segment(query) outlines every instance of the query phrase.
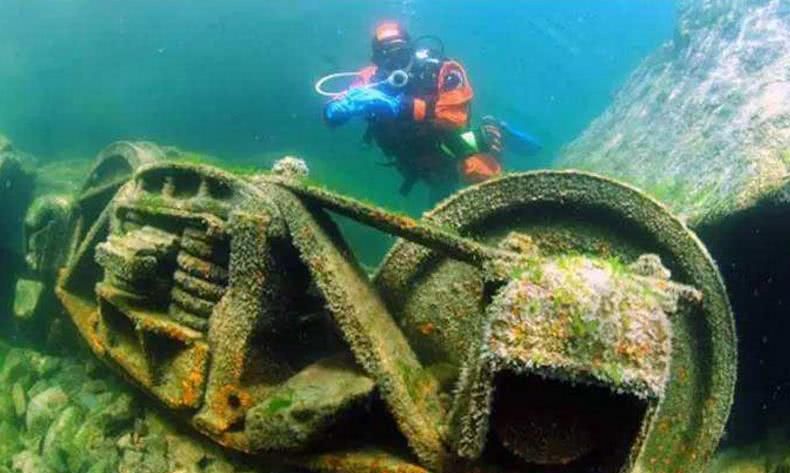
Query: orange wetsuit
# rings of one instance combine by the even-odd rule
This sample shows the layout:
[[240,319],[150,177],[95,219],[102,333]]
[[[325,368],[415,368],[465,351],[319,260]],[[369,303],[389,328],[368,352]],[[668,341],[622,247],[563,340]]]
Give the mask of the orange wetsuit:
[[[424,180],[432,187],[444,188],[439,193],[445,193],[456,185],[459,179],[467,183],[479,182],[501,174],[501,166],[497,157],[502,147],[498,144],[471,144],[462,137],[470,131],[470,109],[474,93],[464,68],[456,61],[444,60],[434,65],[433,71],[418,70],[413,72],[402,96],[403,112],[397,119],[371,120],[366,136],[376,142],[404,176],[405,180],[401,192],[407,192],[415,181]],[[375,66],[369,66],[362,70],[354,87],[381,81],[384,79]]]

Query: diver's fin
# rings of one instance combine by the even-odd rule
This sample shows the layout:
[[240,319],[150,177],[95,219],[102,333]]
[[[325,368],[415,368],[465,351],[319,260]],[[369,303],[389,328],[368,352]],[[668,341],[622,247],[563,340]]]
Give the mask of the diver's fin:
[[504,131],[504,144],[505,150],[518,154],[527,155],[535,154],[541,150],[542,146],[536,138],[527,132],[515,129],[505,122],[500,122],[502,130]]

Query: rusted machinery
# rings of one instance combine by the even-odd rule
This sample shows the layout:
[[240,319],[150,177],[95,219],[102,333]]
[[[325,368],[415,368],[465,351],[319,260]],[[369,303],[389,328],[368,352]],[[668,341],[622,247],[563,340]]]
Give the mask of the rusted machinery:
[[[24,244],[20,244],[26,265],[24,277],[17,279],[14,297],[14,314],[17,320],[27,322],[27,329],[45,333],[54,312],[54,287],[57,270],[68,262],[69,255],[78,250],[74,246],[85,239],[87,231],[100,215],[119,188],[128,181],[135,169],[163,158],[163,153],[156,145],[144,142],[116,142],[100,152],[86,179],[75,196],[61,195],[44,195],[36,199],[27,210],[23,225],[17,225],[23,230]],[[32,189],[32,182],[27,185]]]
[[[69,212],[68,251],[55,285],[58,298],[95,354],[195,428],[224,446],[258,455],[263,461],[321,471],[367,472],[474,471],[700,471],[718,442],[730,407],[735,376],[735,334],[727,296],[715,266],[696,236],[659,204],[634,189],[601,177],[575,172],[543,172],[513,175],[459,192],[418,221],[343,197],[308,183],[294,164],[277,166],[275,172],[241,177],[209,166],[161,161],[153,146],[126,143],[103,155],[96,168],[108,170],[91,185]],[[359,267],[330,214],[337,213],[400,237],[372,279]],[[115,173],[109,158],[125,150],[116,164],[127,171]]]

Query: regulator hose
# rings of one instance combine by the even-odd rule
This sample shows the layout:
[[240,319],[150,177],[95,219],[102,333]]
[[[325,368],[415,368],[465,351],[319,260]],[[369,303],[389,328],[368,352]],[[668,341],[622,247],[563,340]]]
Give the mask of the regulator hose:
[[[334,92],[325,90],[324,87],[325,83],[335,79],[349,77],[360,77],[360,72],[338,72],[324,76],[317,81],[314,86],[314,90],[320,95],[327,97],[334,98],[342,95],[345,91]],[[399,89],[405,87],[409,81],[409,75],[405,70],[397,69],[392,72],[387,78],[381,81],[361,86],[362,87],[376,87],[380,85],[387,84],[394,88]]]

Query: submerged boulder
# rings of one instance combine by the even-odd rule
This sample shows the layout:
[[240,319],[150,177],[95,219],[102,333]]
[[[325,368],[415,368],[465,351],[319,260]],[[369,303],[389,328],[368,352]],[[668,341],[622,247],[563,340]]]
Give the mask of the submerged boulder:
[[652,193],[694,223],[711,220],[751,205],[766,192],[782,184],[790,166],[790,80],[787,70],[790,65],[790,19],[785,2],[778,0],[747,0],[707,1],[687,0],[682,2],[675,39],[646,59],[632,74],[607,110],[561,153],[559,166],[587,169],[624,179]]
[[0,134],[0,217],[0,267],[4,268],[0,273],[0,329],[4,328],[4,322],[11,312],[14,288],[17,273],[22,270],[23,266],[22,254],[23,250],[23,239],[22,224],[25,212],[32,196],[34,174],[27,168],[30,158],[26,155],[17,151],[6,137]]
[[17,417],[23,417],[27,410],[27,399],[25,394],[24,389],[20,383],[15,383],[12,388],[12,398],[14,405],[14,409]]
[[218,447],[199,437],[185,433],[155,410],[147,408],[144,401],[129,393],[130,388],[90,360],[72,356],[60,357],[45,355],[33,350],[9,347],[0,340],[0,473],[90,472],[95,473],[136,472],[218,472],[257,471],[242,460],[230,457]]
[[11,151],[13,147],[12,146],[10,139],[6,136],[2,134],[0,134],[0,152],[6,152]]
[[31,398],[26,414],[26,427],[27,431],[36,435],[43,435],[46,431],[50,424],[68,404],[69,400],[65,392],[59,387],[55,386],[47,389]]
[[28,450],[26,450],[13,457],[13,471],[16,473],[54,473],[54,470],[48,467],[41,456]]
[[69,451],[64,447],[68,445],[76,433],[84,419],[84,415],[80,408],[72,405],[62,410],[58,416],[50,426],[42,443],[41,452],[46,463],[55,470],[62,471],[67,469],[66,460]]

